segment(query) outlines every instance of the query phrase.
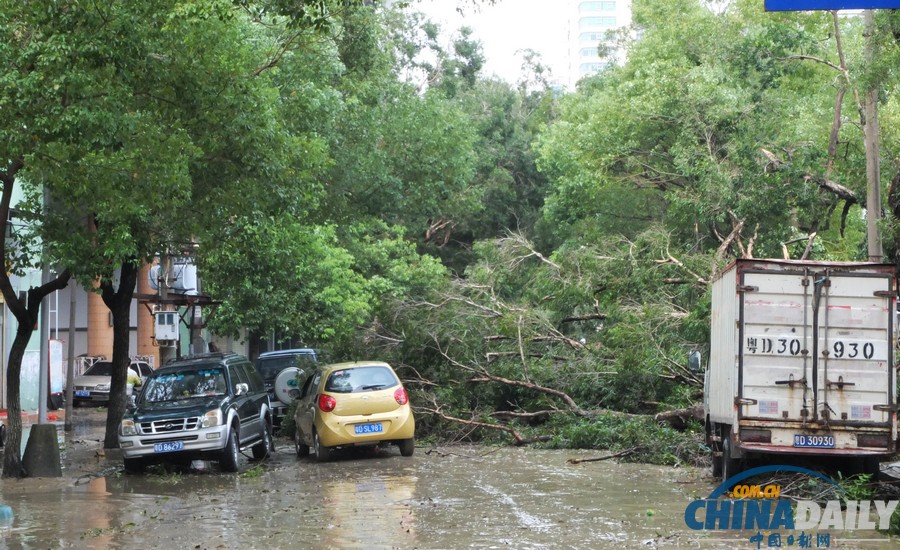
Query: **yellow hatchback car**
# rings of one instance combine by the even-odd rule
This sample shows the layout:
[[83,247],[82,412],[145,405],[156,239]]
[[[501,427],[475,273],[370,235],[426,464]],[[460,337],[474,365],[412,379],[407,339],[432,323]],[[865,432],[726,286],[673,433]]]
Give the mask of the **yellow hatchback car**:
[[311,373],[303,383],[294,418],[296,430],[294,437],[297,456],[307,456],[313,448],[317,461],[328,461],[334,449],[341,447],[386,444],[398,444],[402,456],[413,456],[415,422],[406,390],[389,363],[373,361],[359,361],[327,365]]

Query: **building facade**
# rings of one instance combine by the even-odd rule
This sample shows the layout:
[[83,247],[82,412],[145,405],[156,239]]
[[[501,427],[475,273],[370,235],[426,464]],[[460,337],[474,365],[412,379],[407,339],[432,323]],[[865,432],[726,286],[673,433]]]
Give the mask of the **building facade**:
[[583,78],[596,73],[611,64],[623,63],[625,52],[615,44],[611,32],[631,24],[631,0],[574,0],[569,3],[570,14],[569,27],[569,62],[570,88],[574,89],[576,83]]

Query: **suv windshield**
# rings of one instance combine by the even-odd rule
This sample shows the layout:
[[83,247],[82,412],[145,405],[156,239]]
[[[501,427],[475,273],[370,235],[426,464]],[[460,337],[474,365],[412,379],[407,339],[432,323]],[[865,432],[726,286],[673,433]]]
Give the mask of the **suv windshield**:
[[390,369],[379,366],[362,367],[343,369],[332,372],[325,383],[325,391],[337,393],[347,393],[380,390],[400,384]]
[[148,379],[143,390],[141,401],[147,403],[154,403],[188,398],[212,396],[219,396],[228,393],[223,368],[202,368],[189,370],[162,373]]

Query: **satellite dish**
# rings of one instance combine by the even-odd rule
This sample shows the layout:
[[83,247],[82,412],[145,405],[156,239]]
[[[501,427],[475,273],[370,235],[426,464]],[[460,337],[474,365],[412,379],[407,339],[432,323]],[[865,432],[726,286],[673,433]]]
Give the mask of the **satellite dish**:
[[280,372],[276,377],[274,384],[275,395],[278,400],[286,405],[290,405],[293,401],[299,397],[300,391],[298,377],[303,371],[296,367],[288,367]]

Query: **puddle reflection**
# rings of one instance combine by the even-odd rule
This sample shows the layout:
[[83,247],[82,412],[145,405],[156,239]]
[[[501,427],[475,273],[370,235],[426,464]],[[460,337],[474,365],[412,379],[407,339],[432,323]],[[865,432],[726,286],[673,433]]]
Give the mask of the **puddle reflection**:
[[[410,475],[402,476],[392,475],[359,480],[347,479],[328,480],[322,484],[322,494],[327,540],[313,546],[320,549],[389,547],[399,544],[416,546],[416,528],[413,510],[410,503],[415,496],[417,477]],[[369,470],[362,475],[377,475]]]

